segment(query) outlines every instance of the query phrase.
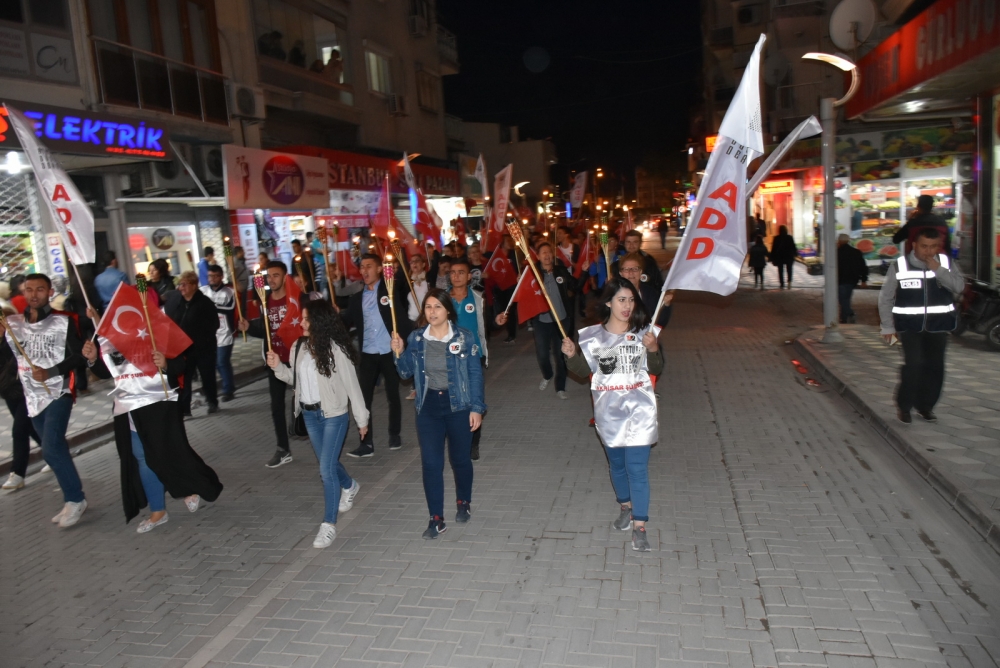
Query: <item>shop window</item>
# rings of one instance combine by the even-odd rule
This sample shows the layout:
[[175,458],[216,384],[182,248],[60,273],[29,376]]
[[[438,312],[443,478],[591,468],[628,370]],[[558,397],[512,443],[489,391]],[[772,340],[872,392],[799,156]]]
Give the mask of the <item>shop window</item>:
[[379,53],[371,51],[366,51],[366,66],[369,84],[369,89],[374,92],[386,95],[390,95],[394,93],[394,89],[391,71],[391,63],[387,57]]
[[254,0],[253,6],[258,55],[284,62],[325,76],[337,83],[344,83],[344,62],[346,38],[342,29],[328,19],[303,10],[281,0]]
[[[900,226],[901,202],[900,181],[895,180],[876,183],[852,184],[850,188],[852,209],[851,220],[852,237],[856,240],[854,245],[862,252],[869,265],[877,265],[893,260],[898,254],[898,248],[892,241],[892,237]],[[852,181],[856,180],[857,174],[852,174]]]
[[441,83],[439,77],[425,70],[418,70],[416,74],[418,99],[418,103],[420,107],[426,110],[436,112],[441,109],[440,98]]

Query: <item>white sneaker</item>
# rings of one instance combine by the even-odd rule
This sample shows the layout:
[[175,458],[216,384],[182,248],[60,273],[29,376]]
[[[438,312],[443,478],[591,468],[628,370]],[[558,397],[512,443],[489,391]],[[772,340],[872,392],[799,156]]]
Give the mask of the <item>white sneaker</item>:
[[564,391],[558,391],[557,393],[558,397],[562,400],[568,400],[568,394]]
[[155,528],[169,521],[169,514],[164,514],[160,519],[154,522],[149,518],[141,521],[137,528],[137,533],[143,534],[151,531]]
[[325,548],[331,545],[336,536],[336,529],[334,524],[324,522],[322,523],[313,543],[313,548]]
[[200,505],[201,500],[199,495],[192,495],[185,498],[184,502],[189,512],[193,513],[197,511]]
[[45,464],[39,472],[42,473],[48,473],[52,472],[52,471],[51,467],[47,464]]
[[24,477],[21,476],[14,473],[10,473],[7,479],[0,488],[4,491],[13,491],[18,490],[24,487]]
[[539,384],[539,390],[540,390],[544,391],[547,387],[550,381],[547,379],[543,379]]
[[343,513],[352,509],[354,500],[360,489],[360,485],[355,479],[350,488],[341,490],[341,497],[338,508],[338,512]]
[[68,504],[64,504],[63,508],[51,519],[52,523],[58,524],[60,522],[68,507]]
[[78,503],[70,502],[66,502],[62,516],[58,523],[60,528],[67,528],[77,524],[83,513],[86,509],[88,505],[86,499]]

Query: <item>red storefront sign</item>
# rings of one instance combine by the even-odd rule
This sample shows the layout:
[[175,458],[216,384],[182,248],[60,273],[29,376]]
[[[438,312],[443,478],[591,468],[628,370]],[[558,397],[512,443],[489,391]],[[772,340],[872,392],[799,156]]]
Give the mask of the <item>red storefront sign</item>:
[[[396,160],[376,157],[330,149],[300,145],[279,148],[282,152],[326,158],[329,164],[329,187],[333,190],[363,190],[378,191],[382,186],[383,180],[388,173],[392,193],[406,194],[408,190],[403,173]],[[455,170],[444,169],[411,162],[412,169],[418,185],[425,195],[459,196],[460,191],[459,173]]]
[[995,48],[1000,41],[996,0],[939,0],[909,22],[865,56],[858,63],[861,79],[860,91],[846,104],[846,116],[853,118],[931,78],[946,72]]

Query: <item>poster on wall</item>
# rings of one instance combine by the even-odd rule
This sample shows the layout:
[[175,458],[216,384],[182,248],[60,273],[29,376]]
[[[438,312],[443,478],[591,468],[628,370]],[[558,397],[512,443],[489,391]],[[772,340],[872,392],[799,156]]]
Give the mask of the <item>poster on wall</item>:
[[317,211],[317,215],[332,216],[340,227],[347,228],[368,228],[370,219],[375,215],[381,193],[377,191],[339,190],[330,190],[329,195],[329,208]]
[[68,278],[66,264],[62,246],[61,238],[58,233],[45,233],[50,276],[53,277],[60,276],[64,278]]
[[329,206],[329,193],[327,183],[328,166],[326,159],[254,149],[232,145],[224,145],[222,149],[223,155],[226,209],[235,209],[312,210]]
[[243,247],[246,260],[248,266],[252,266],[257,263],[257,259],[260,253],[258,242],[256,223],[241,223],[238,224],[239,245]]

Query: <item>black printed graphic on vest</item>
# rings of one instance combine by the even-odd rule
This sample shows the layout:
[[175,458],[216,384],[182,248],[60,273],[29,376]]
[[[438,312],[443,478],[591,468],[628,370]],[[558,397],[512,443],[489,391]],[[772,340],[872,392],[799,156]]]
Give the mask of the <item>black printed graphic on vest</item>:
[[611,374],[615,373],[626,374],[638,373],[642,368],[644,346],[627,344],[603,348],[597,351],[598,366],[603,374]]

